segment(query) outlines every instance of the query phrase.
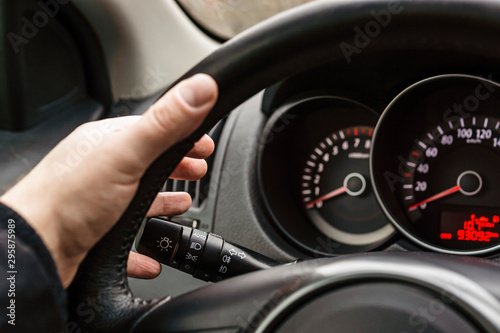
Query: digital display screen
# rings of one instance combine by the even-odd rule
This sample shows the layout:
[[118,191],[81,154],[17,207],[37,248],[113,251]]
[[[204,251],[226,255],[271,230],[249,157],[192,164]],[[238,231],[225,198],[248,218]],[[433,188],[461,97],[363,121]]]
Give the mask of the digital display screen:
[[496,214],[481,212],[443,212],[441,216],[440,234],[439,238],[443,240],[449,240],[451,241],[483,243],[496,242],[499,240],[500,228],[500,213]]

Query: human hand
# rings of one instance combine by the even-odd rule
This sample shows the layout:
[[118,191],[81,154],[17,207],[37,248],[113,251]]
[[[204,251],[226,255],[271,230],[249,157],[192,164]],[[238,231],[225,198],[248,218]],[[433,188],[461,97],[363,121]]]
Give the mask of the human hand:
[[[117,221],[131,201],[138,187],[140,179],[147,168],[160,154],[177,142],[185,138],[199,126],[217,100],[218,90],[216,82],[207,75],[197,75],[182,82],[166,94],[141,117],[125,117],[94,122],[82,125],[54,148],[31,172],[3,196],[0,200],[23,216],[39,235],[49,250],[56,264],[59,276],[65,288],[71,283],[80,264],[88,252]],[[206,135],[193,149],[172,174],[173,178],[192,180],[200,178],[205,174],[207,167],[204,159],[213,152],[213,142]],[[149,210],[148,215],[172,215],[181,213],[188,209],[191,203],[189,195],[180,193],[159,194]],[[136,274],[143,272],[156,274],[157,263],[135,255],[131,257],[129,273]]]

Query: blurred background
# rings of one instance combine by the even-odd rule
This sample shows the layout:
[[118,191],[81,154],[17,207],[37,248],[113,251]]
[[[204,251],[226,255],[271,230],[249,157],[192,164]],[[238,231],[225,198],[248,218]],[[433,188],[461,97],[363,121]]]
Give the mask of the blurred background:
[[226,40],[248,28],[280,12],[315,0],[176,0],[181,6],[196,23],[214,37],[220,40]]

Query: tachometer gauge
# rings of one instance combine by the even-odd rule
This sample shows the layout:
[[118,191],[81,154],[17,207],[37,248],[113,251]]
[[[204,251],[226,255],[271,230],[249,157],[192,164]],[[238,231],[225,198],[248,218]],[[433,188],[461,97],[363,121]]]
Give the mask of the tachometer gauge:
[[[485,79],[455,75],[438,77],[421,82],[411,87],[397,97],[389,106],[384,114],[376,132],[373,152],[372,171],[379,198],[389,216],[398,228],[421,245],[443,252],[476,254],[492,251],[500,247],[500,86]],[[397,133],[402,124],[408,124],[405,133]]]
[[348,99],[324,96],[310,98],[289,104],[276,111],[268,122],[263,134],[263,144],[259,164],[260,186],[268,211],[277,227],[289,241],[310,253],[322,255],[335,255],[368,251],[380,247],[395,234],[395,230],[378,206],[371,183],[369,172],[369,160],[373,131],[379,115],[366,106]]
[[312,150],[304,166],[301,183],[304,208],[313,224],[326,235],[350,245],[367,245],[389,236],[393,230],[380,210],[372,191],[369,176],[369,165],[368,161],[373,131],[373,127],[361,126],[355,126],[336,131],[325,138]]

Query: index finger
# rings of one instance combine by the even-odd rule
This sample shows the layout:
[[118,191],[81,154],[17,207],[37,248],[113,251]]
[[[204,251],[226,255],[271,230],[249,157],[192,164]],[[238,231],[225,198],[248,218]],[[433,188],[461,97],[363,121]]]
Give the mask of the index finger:
[[202,159],[208,158],[213,152],[215,148],[215,146],[213,141],[209,136],[205,134],[194,146],[193,148],[186,156],[191,158]]

